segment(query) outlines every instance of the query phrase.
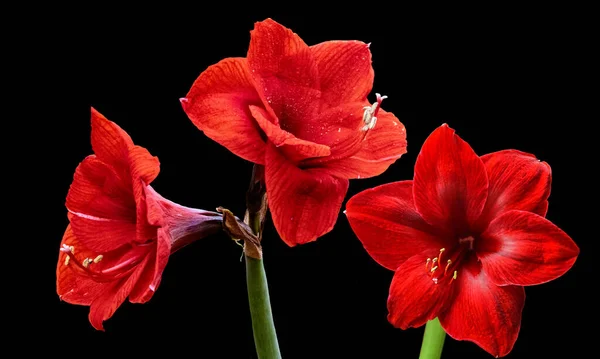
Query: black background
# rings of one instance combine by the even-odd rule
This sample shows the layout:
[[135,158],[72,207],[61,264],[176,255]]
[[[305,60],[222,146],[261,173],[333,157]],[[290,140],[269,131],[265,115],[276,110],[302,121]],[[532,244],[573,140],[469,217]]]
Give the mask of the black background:
[[[414,162],[424,139],[442,123],[447,123],[480,154],[512,148],[530,152],[552,165],[553,179],[548,218],[568,233],[580,247],[581,255],[572,270],[554,282],[525,289],[527,296],[519,338],[509,358],[543,357],[584,351],[591,334],[580,326],[591,316],[592,294],[593,237],[585,230],[585,204],[594,203],[588,188],[594,163],[582,157],[595,146],[583,139],[592,117],[581,114],[579,105],[588,99],[577,94],[582,73],[580,66],[589,48],[578,36],[589,31],[585,24],[558,10],[549,14],[541,9],[495,16],[493,11],[482,11],[478,16],[461,18],[421,16],[417,19],[411,12],[385,16],[386,8],[375,10],[365,6],[347,15],[330,16],[314,10],[308,17],[268,11],[225,16],[215,11],[196,12],[182,7],[177,17],[141,13],[85,19],[80,25],[63,26],[44,44],[53,51],[40,50],[47,59],[44,68],[52,77],[53,83],[33,86],[49,100],[36,128],[42,134],[40,166],[52,166],[43,177],[43,226],[43,240],[37,240],[35,273],[26,277],[37,282],[26,319],[19,320],[26,338],[51,339],[50,353],[109,356],[126,352],[140,355],[171,350],[175,356],[255,358],[240,248],[223,234],[199,242],[172,256],[159,288],[150,302],[141,306],[125,303],[105,325],[106,332],[96,332],[87,321],[88,308],[60,302],[55,291],[55,268],[59,244],[67,222],[64,202],[76,165],[91,152],[89,118],[91,105],[130,134],[136,144],[144,146],[161,160],[161,173],[152,186],[164,196],[183,205],[208,209],[224,206],[243,216],[245,194],[252,165],[207,138],[188,120],[179,103],[201,71],[225,57],[245,56],[253,23],[270,17],[295,31],[310,45],[333,39],[353,39],[371,42],[375,78],[374,91],[390,96],[383,109],[394,112],[407,128],[408,153],[377,178],[351,181],[347,199],[365,189],[388,182],[412,178]],[[273,310],[282,353],[285,358],[359,357],[370,358],[417,358],[424,328],[403,331],[392,327],[386,320],[386,298],[393,273],[377,265],[362,248],[342,214],[334,230],[313,243],[289,249],[279,238],[269,218],[264,235],[264,252]],[[443,357],[490,358],[475,344],[447,339]]]

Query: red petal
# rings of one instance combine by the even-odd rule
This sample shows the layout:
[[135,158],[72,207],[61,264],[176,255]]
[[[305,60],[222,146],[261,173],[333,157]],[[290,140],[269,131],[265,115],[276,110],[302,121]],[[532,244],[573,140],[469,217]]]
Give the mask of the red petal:
[[548,204],[547,200],[550,193],[551,179],[551,170],[549,164],[540,161],[533,155],[514,150],[505,150],[482,156],[481,158],[485,165],[487,171],[489,182],[488,198],[480,219],[481,229],[485,229],[489,222],[504,212],[511,210],[520,210],[533,212],[542,216],[546,215]]
[[320,81],[322,108],[334,107],[347,102],[365,101],[372,88],[374,77],[374,72],[371,63],[371,55],[368,44],[358,41],[328,41],[309,47],[317,64]]
[[271,19],[260,22],[257,22],[251,34],[251,40],[247,56],[248,63],[258,91],[266,106],[270,108],[284,130],[293,133],[298,129],[306,126],[306,120],[315,118],[319,108],[319,100],[320,96],[318,71],[317,64],[310,49],[299,36]]
[[318,114],[318,117],[295,132],[295,136],[317,143],[329,146],[331,149],[331,155],[325,158],[321,158],[307,161],[307,165],[312,162],[317,164],[347,157],[355,153],[359,150],[365,135],[361,128],[364,124],[362,118],[363,113],[366,102],[354,102],[350,103],[346,103],[336,107],[330,108],[325,111]]
[[92,107],[91,112],[92,129],[91,136],[92,148],[97,157],[102,161],[118,167],[123,166],[126,162],[128,150],[134,144],[127,133],[114,123],[108,120],[101,114]]
[[416,209],[428,223],[438,227],[453,229],[457,235],[464,235],[471,228],[483,209],[487,197],[488,183],[487,175],[483,163],[467,143],[454,133],[456,132],[445,124],[433,132],[426,140],[416,160],[413,187]]
[[135,202],[128,179],[122,179],[123,175],[118,174],[115,168],[101,161],[95,156],[88,156],[77,168],[66,199],[66,205],[69,211],[84,214],[95,217],[110,219],[129,221],[133,223],[135,220]]
[[[171,225],[168,221],[169,217],[175,217],[180,221],[186,221],[187,218],[194,216],[184,210],[177,210],[183,207],[165,199],[150,186],[146,186],[145,190],[148,203],[148,222],[154,226],[159,226],[156,231],[157,240],[156,255],[156,261],[153,268],[152,279],[148,285],[144,293],[140,295],[139,302],[145,302],[150,298],[160,283],[162,276],[162,272],[164,271],[171,254],[171,246],[175,240],[170,233]],[[167,210],[173,212],[173,214],[166,214]],[[182,230],[175,225],[175,230]],[[182,236],[186,233],[181,233]]]
[[70,213],[69,216],[72,230],[82,244],[93,251],[102,252],[107,252],[136,239],[135,212],[135,202],[132,194],[127,186],[119,176],[114,168],[100,161],[95,156],[89,156],[78,167],[68,194],[66,203]]
[[136,202],[136,206],[137,220],[136,218],[137,230],[136,239],[141,242],[151,239],[156,238],[156,229],[148,224],[147,219],[147,212],[144,188],[152,182],[157,176],[160,170],[158,158],[152,156],[144,147],[136,146],[129,151],[129,158],[133,189]]
[[157,240],[156,252],[153,255],[148,265],[144,270],[137,285],[133,289],[128,300],[133,303],[145,303],[152,297],[159,284],[162,277],[162,273],[168,261],[170,253],[172,239],[168,233],[168,229],[162,228],[168,225],[165,216],[164,209],[160,202],[164,200],[151,186],[146,186],[144,189],[146,201],[147,214],[147,222],[154,228]]
[[145,269],[142,277],[130,296],[130,301],[134,303],[145,303],[150,299],[160,284],[161,278],[171,253],[171,246],[174,240],[171,235],[168,221],[166,211],[172,211],[176,213],[170,215],[178,220],[185,221],[193,215],[183,210],[176,210],[183,207],[165,199],[161,196],[150,186],[145,186],[145,191],[147,203],[147,220],[155,228],[157,239],[157,245],[154,262]]
[[439,284],[433,282],[426,267],[426,256],[416,255],[405,261],[397,270],[393,278],[387,303],[388,311],[388,321],[397,328],[406,329],[412,327],[418,327],[435,318],[450,304],[454,294],[454,283],[448,281],[444,281]]
[[348,187],[348,181],[330,176],[321,170],[301,170],[283,157],[273,145],[268,145],[266,154],[265,178],[269,204],[274,224],[284,242],[291,246],[313,241],[331,230],[336,222],[340,208]]
[[353,230],[372,258],[383,266],[391,270],[396,270],[404,261],[413,256],[427,251],[438,252],[440,248],[445,248],[447,244],[442,235],[424,221],[414,208],[412,189],[412,181],[401,181],[387,184],[363,191],[354,196],[348,201],[345,212]]
[[155,267],[154,280],[150,286],[150,290],[155,291],[158,287],[162,278],[162,274],[170,257],[172,246],[173,239],[167,229],[161,228],[158,232],[158,242]]
[[108,219],[70,212],[69,217],[70,224],[73,232],[79,241],[86,247],[93,251],[104,253],[115,249],[121,246],[136,241],[136,227],[135,223],[120,220]]
[[506,355],[511,351],[519,333],[521,318],[525,297],[524,288],[516,286],[508,286],[500,287],[493,284],[485,275],[484,271],[459,270],[457,278],[457,286],[456,295],[453,302],[446,311],[439,316],[441,324],[449,336],[457,340],[466,340],[474,342],[489,353],[497,357]]
[[327,168],[328,173],[338,177],[351,179],[358,178],[366,178],[376,176],[381,174],[407,151],[406,132],[403,124],[391,113],[380,110],[375,127],[362,135],[364,139],[359,150],[350,156],[331,161],[321,160],[317,159],[314,163],[320,162],[323,166]]
[[[78,275],[72,268],[73,264],[65,265],[67,254],[59,251],[59,255],[56,273],[57,277],[57,293],[60,299],[72,304],[83,305],[90,305],[95,297],[101,293],[110,283],[99,283],[86,276]],[[61,247],[65,245],[74,247],[77,254],[81,258],[95,258],[99,253],[90,251],[78,241],[72,231],[71,226],[68,226],[61,242]]]
[[247,106],[252,105],[262,106],[262,102],[254,87],[253,81],[250,75],[246,58],[227,58],[210,67],[201,74],[195,82],[186,97],[182,102],[183,109],[194,124],[210,138],[222,145],[235,154],[249,161],[260,164],[264,164],[264,150],[265,144]]
[[164,217],[164,210],[161,205],[160,200],[164,198],[159,194],[150,186],[146,186],[145,189],[147,208],[148,223],[157,227],[161,227],[166,225],[166,220]]
[[123,302],[130,293],[140,277],[151,256],[147,256],[138,266],[131,275],[115,282],[105,288],[102,294],[95,299],[91,305],[90,309],[89,318],[90,322],[95,329],[104,331],[102,322],[109,319]]
[[331,152],[328,146],[315,143],[297,138],[292,134],[283,130],[277,125],[268,120],[268,113],[260,107],[250,106],[251,113],[271,143],[278,147],[287,159],[295,163],[307,158],[312,158],[316,157],[329,156]]
[[[167,257],[161,256],[160,261],[156,254],[158,253],[153,251],[152,255],[148,255],[148,259],[137,282],[133,288],[129,296],[129,301],[132,303],[145,303],[150,300],[157,288],[160,280],[168,259],[168,253]],[[157,251],[162,246],[160,237],[162,229],[158,229],[158,236]]]
[[134,179],[138,179],[148,185],[157,177],[160,171],[160,164],[158,158],[150,154],[146,148],[139,146],[134,146],[129,150],[128,156],[132,178]]
[[570,237],[551,222],[540,216],[529,212],[513,210],[505,213],[491,222],[486,231],[482,234],[476,250],[484,269],[491,280],[498,285],[532,285],[544,283],[557,278],[561,276],[573,266],[579,253],[579,249]]

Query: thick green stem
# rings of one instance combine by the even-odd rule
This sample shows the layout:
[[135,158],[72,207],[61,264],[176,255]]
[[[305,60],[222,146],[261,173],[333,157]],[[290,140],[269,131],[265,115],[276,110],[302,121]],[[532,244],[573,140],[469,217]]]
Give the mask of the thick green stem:
[[422,345],[420,353],[419,359],[440,359],[442,351],[446,334],[440,323],[438,317],[426,323],[425,330]]
[[[256,352],[259,359],[274,359],[281,358],[277,337],[272,315],[266,274],[264,269],[263,260],[245,256],[248,294]],[[261,225],[259,215],[250,214],[249,219],[249,224],[254,232],[257,234],[261,231]]]
[[265,272],[262,260],[257,259],[246,256],[245,260],[246,264],[248,296],[249,300],[253,331],[256,350],[259,359],[268,359],[281,358],[274,324],[271,309],[267,281]]

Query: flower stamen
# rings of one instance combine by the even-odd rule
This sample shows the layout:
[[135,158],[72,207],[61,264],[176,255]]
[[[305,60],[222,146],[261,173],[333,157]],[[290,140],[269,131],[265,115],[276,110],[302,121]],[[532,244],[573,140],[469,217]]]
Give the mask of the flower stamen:
[[426,265],[426,271],[430,270],[429,269],[429,265],[431,261],[431,258],[427,258]]
[[374,128],[376,124],[377,120],[377,115],[379,111],[382,101],[388,97],[386,96],[382,96],[378,93],[376,93],[376,102],[370,106],[366,106],[362,109],[364,110],[363,117],[363,122],[365,125],[360,130],[365,132]]
[[100,270],[92,270],[89,266],[93,263],[98,263],[102,261],[104,257],[103,255],[98,255],[94,258],[86,258],[80,262],[75,257],[72,250],[73,246],[63,245],[60,251],[66,254],[66,256],[64,264],[67,265],[72,262],[76,264],[75,268],[72,265],[73,270],[77,270],[81,274],[86,275],[97,281],[102,282],[111,281],[119,278],[127,274],[140,263],[147,252],[145,251],[141,251],[119,263],[111,267]]
[[437,259],[439,260],[437,261],[441,263],[441,260],[442,254],[445,250],[445,248],[441,248]]
[[447,261],[447,264],[444,271],[444,275],[446,275],[449,267],[452,263],[452,262],[449,258]]

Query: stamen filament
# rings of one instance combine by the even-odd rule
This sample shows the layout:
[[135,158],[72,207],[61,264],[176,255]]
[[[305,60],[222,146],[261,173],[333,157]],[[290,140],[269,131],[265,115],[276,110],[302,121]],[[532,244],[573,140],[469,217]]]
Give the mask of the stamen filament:
[[438,262],[442,263],[441,262],[442,253],[445,251],[445,248],[441,248],[439,254],[438,258]]
[[447,264],[445,268],[444,275],[446,275],[449,267],[451,264],[452,262],[449,258],[447,261]]
[[67,255],[65,259],[65,265],[72,262],[69,260],[73,257],[73,262],[77,265],[73,269],[77,268],[83,274],[90,276],[93,279],[100,282],[108,282],[122,277],[126,275],[140,263],[145,254],[143,252],[131,257],[124,261],[112,267],[99,271],[95,271],[89,268],[90,263],[98,263],[103,259],[103,255],[99,255],[95,258],[86,258],[81,262],[77,261],[71,250],[72,246],[71,247],[65,245],[59,250]]
[[[140,258],[139,256],[137,257],[132,257],[127,260],[107,269],[101,271],[100,273],[103,274],[109,274],[111,273],[119,270],[130,264],[132,265],[132,267],[136,265],[140,262]],[[127,270],[131,269],[132,268],[128,268]]]

